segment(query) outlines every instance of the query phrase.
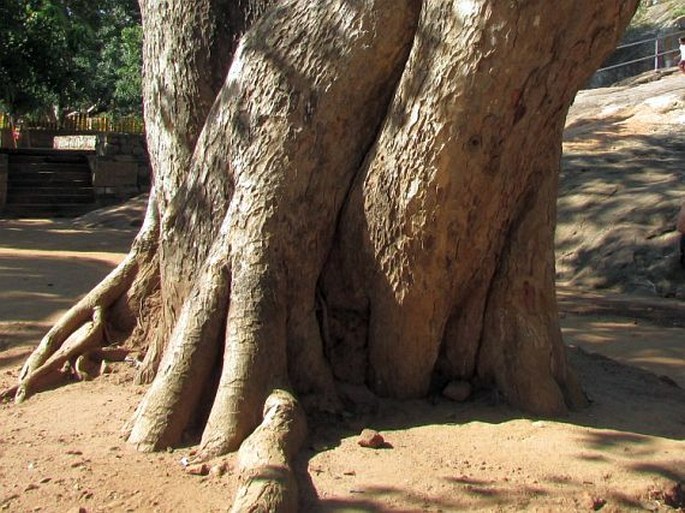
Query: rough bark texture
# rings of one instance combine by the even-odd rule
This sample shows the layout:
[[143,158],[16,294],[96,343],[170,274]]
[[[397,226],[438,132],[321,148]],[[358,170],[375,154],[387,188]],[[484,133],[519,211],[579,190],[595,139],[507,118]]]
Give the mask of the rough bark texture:
[[583,402],[582,395],[566,367],[557,320],[554,291],[553,232],[561,134],[566,111],[576,91],[604,55],[598,48],[610,48],[635,5],[624,2],[562,2],[551,11],[547,2],[434,2],[425,2],[412,53],[380,136],[352,191],[342,219],[335,252],[326,275],[326,297],[334,327],[331,353],[348,360],[350,352],[367,352],[354,369],[346,368],[344,361],[333,365],[352,373],[354,381],[367,381],[378,393],[402,397],[417,397],[427,393],[437,363],[443,378],[475,379],[498,387],[514,404],[537,413],[557,414]]
[[[141,0],[145,35],[145,113],[155,188],[144,227],[127,260],[50,331],[22,372],[18,397],[23,398],[61,363],[106,342],[102,319],[144,338],[149,347],[139,380],[153,382],[126,430],[129,441],[145,451],[179,444],[186,434],[201,435],[200,459],[239,449],[244,481],[234,511],[294,511],[296,494],[289,463],[304,438],[304,421],[295,395],[308,407],[337,409],[337,388],[362,385],[389,397],[419,397],[455,378],[498,390],[513,404],[535,414],[558,415],[586,401],[566,361],[558,323],[554,287],[553,233],[562,126],[575,92],[615,44],[636,7],[637,0],[562,0],[551,9],[548,1],[350,0],[303,1]],[[143,309],[157,322],[140,324]]]
[[291,465],[306,436],[306,421],[303,412],[293,397],[288,393],[277,389],[267,398],[264,408],[263,421],[242,444],[238,456],[238,464],[241,483],[231,509],[231,513],[267,512],[294,513],[298,511],[298,486]]
[[[335,231],[337,215],[349,186],[381,122],[409,48],[419,9],[418,3],[385,1],[370,2],[362,9],[343,1],[312,5],[299,2],[283,3],[273,10],[244,37],[202,136],[196,153],[197,177],[208,169],[222,168],[226,176],[222,181],[229,204],[221,230],[211,238],[210,260],[229,269],[231,297],[227,315],[223,371],[201,444],[207,456],[235,449],[259,423],[262,404],[272,388],[288,385],[290,376],[298,391],[333,394],[333,381],[323,354],[315,312],[315,287]],[[159,376],[139,409],[130,439],[142,448],[155,449],[177,442],[190,419],[187,415],[175,416],[182,410],[192,411],[205,383],[195,382],[194,376],[207,377],[207,373],[192,370],[215,355],[216,328],[202,332],[204,342],[189,342],[188,329],[178,327],[189,319],[196,329],[218,318],[213,309],[221,304],[215,294],[228,294],[228,284],[213,288],[210,277],[218,275],[213,270],[195,283],[176,325],[167,354],[172,356],[162,364]],[[183,276],[193,276],[193,252],[179,247],[174,250],[191,254],[179,259],[175,270]],[[208,349],[202,356],[181,356],[177,344],[197,350]],[[203,194],[212,194],[214,183],[206,184]],[[157,424],[167,418],[158,428],[148,427],[146,418]],[[184,393],[169,394],[176,387]],[[223,159],[219,167],[214,159]],[[192,233],[194,221],[187,227]]]
[[[203,0],[199,2],[158,2],[150,0],[140,0],[144,26],[144,93],[146,130],[148,135],[148,149],[154,173],[162,235],[159,240],[159,266],[162,312],[139,376],[140,382],[150,382],[155,374],[183,303],[193,285],[193,277],[207,255],[228,206],[230,191],[226,169],[226,148],[221,142],[227,126],[208,122],[208,115],[214,104],[217,111],[228,98],[217,96],[222,87],[240,37],[275,1],[271,0]],[[204,140],[198,145],[198,140],[204,132]]]

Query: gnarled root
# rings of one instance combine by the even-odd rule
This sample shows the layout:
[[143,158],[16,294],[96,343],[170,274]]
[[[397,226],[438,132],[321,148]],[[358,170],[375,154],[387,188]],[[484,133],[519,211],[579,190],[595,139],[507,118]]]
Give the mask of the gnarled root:
[[[145,221],[127,257],[101,282],[63,316],[47,333],[25,363],[19,375],[19,383],[16,388],[15,402],[20,402],[26,399],[33,393],[57,383],[63,379],[64,373],[60,371],[67,361],[74,363],[80,356],[84,356],[108,343],[106,319],[113,308],[116,314],[115,304],[126,297],[127,292],[135,288],[136,281],[139,275],[154,274],[157,265],[155,256],[157,247],[158,231],[158,217],[154,194],[151,194]],[[145,279],[146,283],[154,283],[154,280]],[[10,391],[5,391],[2,395],[7,395]],[[147,271],[141,274],[141,268]]]
[[41,365],[25,375],[19,384],[15,398],[16,402],[21,402],[33,393],[44,387],[54,384],[55,380],[65,363],[98,347],[102,344],[104,333],[104,317],[102,308],[97,306],[93,310],[93,319],[82,325],[68,337],[54,353]]
[[138,266],[137,260],[129,255],[120,265],[87,295],[66,313],[47,333],[25,363],[20,373],[19,380],[23,382],[45,364],[52,355],[63,345],[66,340],[86,323],[95,318],[95,309],[105,310],[125,292],[135,278]]
[[301,447],[306,436],[306,421],[304,413],[293,396],[286,391],[277,389],[270,394],[265,403],[262,423],[241,445],[238,455],[238,462],[241,482],[230,513],[265,512],[288,513],[298,511],[298,493],[296,480],[291,467],[292,461]]
[[18,389],[14,400],[19,403],[28,398],[31,394],[55,383],[55,379],[64,363],[103,345],[105,338],[105,312],[112,303],[121,296],[134,280],[138,269],[138,263],[134,258],[128,257],[102,282],[63,316],[42,339],[38,346],[26,361],[20,373]]
[[223,325],[224,313],[227,308],[230,284],[230,271],[223,254],[217,254],[210,261],[192,292],[191,297],[184,305],[161,362],[160,369],[133,417],[124,429],[123,435],[141,451],[153,451],[178,444],[201,398],[204,388],[219,355],[217,348]]

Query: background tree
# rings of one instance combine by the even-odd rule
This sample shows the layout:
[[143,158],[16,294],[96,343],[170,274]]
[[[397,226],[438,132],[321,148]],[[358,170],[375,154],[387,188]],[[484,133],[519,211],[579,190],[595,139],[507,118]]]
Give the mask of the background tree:
[[233,509],[296,510],[296,493],[289,462],[304,438],[302,407],[338,411],[350,387],[367,387],[384,397],[419,397],[455,378],[498,390],[513,405],[535,414],[558,416],[586,400],[566,361],[555,302],[553,244],[557,182],[565,115],[579,87],[615,45],[637,6],[637,0],[562,0],[550,10],[548,1],[473,0],[259,1],[201,0],[197,2],[142,0],[145,118],[155,185],[144,224],[126,260],[52,328],[23,367],[16,397],[21,401],[57,377],[65,361],[101,356],[101,345],[125,339],[148,348],[139,379],[153,382],[126,430],[129,441],[144,451],[176,446],[184,435],[199,437],[200,460],[238,449],[244,480]]
[[139,10],[135,0],[108,0],[104,2],[87,2],[79,0],[6,0],[0,8],[0,13],[6,21],[0,31],[0,102],[4,109],[15,116],[51,114],[55,111],[87,109],[95,105],[101,110],[140,114],[142,102],[140,78],[142,35]]

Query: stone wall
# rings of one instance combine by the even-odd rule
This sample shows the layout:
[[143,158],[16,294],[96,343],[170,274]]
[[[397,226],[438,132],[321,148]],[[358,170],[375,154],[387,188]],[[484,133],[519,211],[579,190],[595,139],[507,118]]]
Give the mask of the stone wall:
[[[75,151],[87,156],[97,203],[103,206],[123,201],[143,193],[149,192],[151,185],[151,175],[144,135],[113,133],[82,133],[69,134],[45,130],[36,137],[37,131],[31,131],[31,140],[36,141],[40,140],[40,145],[31,145],[32,149],[49,148]],[[8,154],[0,154],[0,210],[5,206],[7,192]],[[10,139],[12,134],[8,129],[2,133]],[[23,139],[26,148],[29,137]]]
[[[149,162],[144,135],[117,133],[82,133],[65,134],[61,132],[41,131],[41,144],[57,149],[94,151],[93,155],[88,157],[93,180],[93,185],[98,203],[108,204],[124,200],[142,193],[148,192],[151,184]],[[38,140],[33,130],[31,136],[32,142]]]
[[[73,150],[94,151],[94,155],[88,158],[93,177],[93,183],[98,201],[105,204],[122,200],[149,191],[151,183],[149,162],[144,135],[136,134],[84,132],[74,132],[30,129],[23,131],[18,146],[22,148],[51,148],[65,150]],[[12,148],[11,130],[3,130],[2,147]]]
[[140,135],[113,133],[99,134],[95,145],[95,155],[91,159],[91,168],[93,172],[93,185],[99,202],[104,203],[112,201],[119,201],[149,191],[151,185],[149,162],[144,136]]

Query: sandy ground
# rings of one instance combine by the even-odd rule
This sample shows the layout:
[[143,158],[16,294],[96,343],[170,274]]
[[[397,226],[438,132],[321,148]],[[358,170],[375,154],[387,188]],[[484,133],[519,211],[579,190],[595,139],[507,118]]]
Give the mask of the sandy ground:
[[[602,108],[622,95],[611,90],[603,101],[595,91],[579,98],[569,120],[560,206],[559,265],[559,298],[564,333],[572,361],[593,404],[563,419],[530,419],[507,406],[496,395],[484,393],[461,405],[440,398],[413,402],[373,401],[343,417],[310,419],[311,436],[296,465],[302,483],[303,511],[347,512],[476,511],[669,511],[667,492],[685,478],[685,303],[662,296],[679,296],[685,275],[674,265],[673,216],[682,195],[682,136],[674,130],[685,110],[677,99],[658,115],[626,92],[623,115],[607,118]],[[122,442],[119,433],[145,390],[132,383],[133,368],[122,362],[110,373],[92,382],[76,383],[35,396],[22,405],[0,404],[0,510],[21,512],[38,511],[136,512],[225,511],[235,491],[234,457],[226,457],[227,473],[198,476],[186,474],[180,462],[194,447],[153,454],[139,454]],[[96,212],[76,222],[49,220],[0,220],[0,388],[13,384],[22,361],[53,321],[121,260],[133,237],[145,202],[139,201],[114,211]],[[633,234],[613,249],[634,252],[620,272],[606,262],[608,240],[617,228]],[[388,443],[387,449],[365,449],[355,443],[358,433],[366,426],[380,431]],[[685,84],[673,76],[662,80],[645,98],[682,94]],[[625,136],[634,132],[630,174],[611,165],[618,146],[626,156]],[[649,134],[664,148],[676,148],[671,154],[637,153]],[[649,238],[659,250],[639,253],[647,225],[657,227],[658,236]],[[651,278],[663,288],[635,286],[635,276]],[[620,215],[637,222],[610,222]],[[606,196],[607,183],[618,190]],[[651,217],[662,215],[661,226]],[[625,158],[612,163],[621,167]]]

